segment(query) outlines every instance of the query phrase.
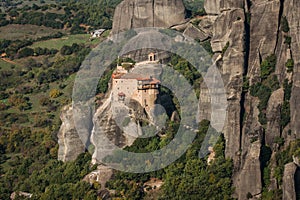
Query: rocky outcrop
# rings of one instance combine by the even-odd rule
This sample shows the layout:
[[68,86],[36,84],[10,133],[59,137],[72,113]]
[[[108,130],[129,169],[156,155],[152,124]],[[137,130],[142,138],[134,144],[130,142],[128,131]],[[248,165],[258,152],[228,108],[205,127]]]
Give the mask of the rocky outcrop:
[[[125,114],[128,113],[127,106],[122,106],[122,105],[115,107],[110,103],[111,99],[109,98],[103,106],[98,109],[94,116],[93,122],[94,126],[92,132],[91,139],[91,143],[94,145],[95,149],[93,154],[93,158],[92,163],[101,163],[102,159],[109,155],[117,148],[122,148],[126,146],[130,146],[138,135],[137,134],[135,138],[133,135],[128,135],[124,134],[124,129],[122,129],[122,122],[115,118],[115,113],[120,113],[124,112]],[[122,118],[125,119],[126,115]],[[134,133],[138,132],[137,129]]]
[[[84,152],[85,150],[84,140],[78,135],[78,130],[76,129],[80,126],[75,127],[73,116],[73,109],[71,105],[68,105],[63,108],[61,112],[61,119],[62,123],[59,131],[57,137],[58,135],[58,142],[59,146],[58,153],[58,160],[67,161],[75,160],[79,154]],[[90,127],[86,126],[81,126],[82,127],[81,131],[87,135],[89,135],[89,131]]]
[[300,30],[299,26],[300,10],[300,2],[296,0],[292,0],[288,1],[284,1],[284,15],[286,16],[289,26],[290,30],[289,33],[292,40],[291,46],[292,56],[293,61],[294,59],[293,86],[291,100],[291,126],[292,134],[294,138],[300,138],[300,111],[299,113],[300,105],[299,103],[300,99],[300,50],[299,52],[300,46]]
[[185,20],[185,8],[183,4],[182,0],[125,0],[116,7],[113,20],[113,24],[112,33],[115,34],[127,30],[134,28],[147,27],[163,27],[167,28],[177,24],[182,24]]
[[[277,137],[286,137],[286,141],[291,141],[293,137],[297,137],[297,130],[291,135],[287,134],[289,129],[299,130],[298,104],[296,103],[300,92],[298,88],[299,76],[295,77],[295,72],[293,77],[286,70],[285,64],[288,59],[294,59],[296,68],[299,67],[299,61],[300,57],[299,52],[299,25],[296,18],[299,14],[299,2],[274,0],[267,1],[263,0],[250,0],[246,1],[220,0],[214,1],[206,0],[204,5],[208,16],[203,18],[214,17],[212,28],[207,30],[211,30],[211,44],[214,54],[214,59],[219,67],[221,73],[226,87],[228,104],[227,115],[227,120],[223,131],[226,141],[226,147],[225,152],[227,157],[233,158],[234,164],[234,174],[233,178],[236,189],[236,196],[240,199],[245,199],[248,192],[258,197],[262,190],[260,162],[257,158],[254,162],[253,159],[254,146],[259,149],[261,145],[267,145],[272,147],[273,151],[278,150],[278,145],[274,145],[274,139]],[[261,71],[260,66],[262,61],[271,54],[275,54],[277,58],[277,63],[274,75],[277,75],[281,88],[272,93],[265,111],[268,123],[264,126],[259,121],[259,115],[261,111],[258,108],[260,101],[257,97],[251,96],[249,92],[242,92],[243,77],[249,80],[250,86],[262,80],[260,79]],[[291,103],[292,116],[291,121],[291,125],[287,125],[282,131],[281,123],[281,111],[285,94],[282,85],[285,79],[296,81],[293,85],[293,89]],[[204,105],[200,113],[200,119],[205,118],[210,119],[210,114],[208,92],[205,85],[201,84],[200,105]],[[281,23],[283,16],[287,16],[290,27],[289,33],[284,33],[281,27]],[[290,48],[285,41],[285,36],[290,36],[294,39]],[[201,31],[206,21],[201,21],[198,26]],[[247,176],[244,170],[251,170],[252,176]],[[260,150],[256,149],[256,156],[260,157]],[[293,58],[296,54],[297,59]],[[298,73],[297,68],[294,71]]]
[[92,172],[85,176],[83,180],[91,184],[92,184],[96,182],[100,184],[101,185],[101,189],[105,189],[105,185],[106,183],[111,177],[113,173],[113,171],[112,169],[102,165],[98,165],[96,170],[92,171]]
[[208,0],[204,1],[204,8],[207,14],[210,15],[216,15],[220,14],[220,0]]
[[198,40],[203,41],[209,38],[209,35],[204,32],[198,28],[193,25],[194,24],[189,24],[184,31],[183,34],[195,39],[200,39]]
[[282,186],[283,188],[283,200],[296,200],[295,180],[295,175],[297,168],[297,167],[293,162],[285,165],[284,169],[283,182]]
[[[262,191],[262,174],[260,160],[264,144],[272,148],[272,155],[270,167],[274,169],[277,165],[274,159],[277,151],[281,151],[283,147],[273,143],[277,137],[283,138],[287,146],[289,142],[299,137],[300,123],[299,109],[300,95],[300,30],[299,26],[300,12],[300,0],[205,0],[205,8],[208,15],[191,22],[181,24],[184,20],[184,10],[182,2],[178,0],[141,0],[124,0],[116,9],[112,33],[117,33],[131,28],[146,27],[170,27],[184,30],[184,34],[202,41],[210,40],[211,46],[214,53],[213,59],[222,75],[227,94],[227,100],[228,104],[226,122],[223,131],[226,141],[225,151],[226,157],[232,158],[234,163],[234,170],[233,181],[235,189],[234,197],[244,200],[249,192],[254,198],[260,198]],[[105,153],[104,149],[110,149],[114,146],[123,147],[132,143],[135,138],[125,134],[124,130],[121,130],[113,119],[112,106],[108,104],[98,110],[94,118],[94,128],[91,142],[102,149],[95,149],[94,158],[98,157],[100,153]],[[279,88],[272,92],[266,107],[263,111],[259,109],[260,99],[251,95],[243,80],[249,80],[250,87],[257,83],[261,82],[261,64],[270,54],[275,54],[277,62],[274,74],[278,78]],[[63,122],[59,136],[60,141],[59,158],[63,160],[73,159],[71,152],[81,153],[82,149],[75,134],[72,123],[65,123],[72,118],[69,116],[70,108],[66,108],[63,112],[62,118]],[[290,163],[285,166],[282,189],[283,193],[283,199],[295,199],[295,188],[296,184],[294,180],[296,169],[295,164]],[[281,122],[282,105],[285,100],[285,93],[283,84],[286,79],[293,84],[290,103],[291,121],[286,127],[282,127]],[[201,85],[199,119],[210,119],[211,109],[210,105],[211,101],[208,88],[203,84]],[[134,58],[144,60],[146,54],[144,49],[130,54]],[[294,67],[293,72],[287,72],[285,64],[288,59],[294,59]],[[274,170],[271,170],[271,189],[281,189],[274,177]],[[286,32],[282,31],[282,20],[285,15],[288,22],[290,31]],[[265,112],[267,124],[261,124],[259,118],[260,112]],[[113,145],[104,146],[110,144],[103,140],[104,136],[97,133],[103,133]],[[286,44],[285,37],[291,37],[292,41],[291,45]],[[135,105],[136,111],[135,116],[141,114],[139,106]],[[78,146],[72,150],[73,145]],[[126,109],[131,109],[128,105]]]
[[249,64],[248,75],[250,79],[250,82],[255,82],[259,79],[260,75],[260,63],[268,56],[274,53],[277,43],[277,37],[280,18],[280,0],[274,0],[272,1],[252,1],[251,13],[250,34],[251,34],[250,41]]
[[[213,12],[216,14],[220,13],[216,18],[212,28],[212,34],[211,43],[212,49],[215,54],[214,57],[220,69],[227,93],[228,103],[227,118],[225,127],[223,131],[226,141],[226,155],[229,157],[234,158],[238,156],[240,149],[240,115],[241,109],[240,105],[242,89],[242,84],[244,68],[244,53],[245,51],[243,41],[244,43],[245,29],[244,24],[245,22],[244,11],[242,7],[232,7],[228,10],[223,10],[221,11],[219,7],[220,3],[214,4],[215,8],[210,5],[211,1],[205,1],[205,5],[209,6],[211,11],[219,10],[218,12]],[[203,84],[200,96],[201,101],[200,106],[201,108],[203,103],[206,104],[202,99],[207,99],[208,91]],[[210,110],[205,108],[200,114],[200,118],[209,116]],[[238,158],[233,160],[238,163]]]
[[251,192],[252,196],[258,197],[261,193],[261,189],[262,185],[261,180],[261,171],[256,169],[260,169],[260,160],[259,162],[260,152],[261,146],[260,141],[255,141],[257,142],[252,143],[250,147],[249,153],[247,155],[245,159],[245,163],[243,167],[240,172],[239,177],[236,183],[236,189],[238,193],[238,199],[247,199],[247,194]]
[[267,116],[267,125],[265,133],[265,137],[266,143],[268,146],[272,147],[273,150],[276,150],[276,144],[274,143],[274,139],[281,136],[281,127],[280,123],[281,119],[281,107],[283,103],[284,97],[284,91],[282,88],[272,93],[268,103],[267,113],[266,118]]

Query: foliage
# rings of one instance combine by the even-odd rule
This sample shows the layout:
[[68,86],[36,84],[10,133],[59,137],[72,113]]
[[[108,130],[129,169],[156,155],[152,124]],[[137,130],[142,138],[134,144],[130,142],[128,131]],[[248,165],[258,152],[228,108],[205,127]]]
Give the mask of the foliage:
[[287,126],[290,121],[290,102],[288,101],[284,101],[284,102],[281,109],[281,119],[280,124],[282,128],[282,129]]
[[272,92],[270,88],[266,86],[259,82],[255,84],[250,87],[250,93],[251,95],[259,98],[260,99],[260,103],[259,103],[258,107],[260,111],[259,118],[260,123],[264,125],[265,123],[266,125],[266,118],[265,111],[267,107],[267,104]]
[[172,54],[170,63],[173,68],[178,72],[184,76],[191,85],[193,85],[194,90],[197,96],[198,98],[200,94],[200,84],[202,81],[202,77],[199,71],[189,63],[189,62],[177,55],[173,55]]
[[285,65],[287,69],[288,74],[289,73],[293,72],[294,64],[294,60],[292,59],[288,59]]
[[[198,158],[196,153],[198,148],[193,147],[186,153],[186,157],[185,162],[177,162],[170,165],[166,170],[165,181],[163,187],[163,193],[160,199],[199,199],[199,195],[203,199],[231,199],[231,195],[233,191],[232,186],[231,178],[232,172],[232,161],[224,158],[224,140],[219,140],[218,144],[220,147],[222,154],[217,156],[211,165],[207,166],[206,161]],[[198,141],[201,137],[195,140],[194,146]]]
[[[155,177],[164,181],[159,199],[199,199],[199,197],[206,199],[231,199],[231,195],[233,191],[231,178],[233,167],[232,161],[224,157],[225,140],[222,136],[214,147],[214,150],[216,154],[215,160],[208,166],[206,160],[199,158],[198,152],[204,139],[206,133],[210,124],[206,119],[199,124],[199,132],[196,137],[191,146],[185,154],[175,162],[163,169],[156,172],[137,174],[118,172],[112,180],[108,182],[107,186],[112,189],[116,189],[116,197],[131,199],[140,199],[145,195],[141,189],[143,184],[151,178]],[[168,144],[174,136],[178,127],[178,124],[170,121],[164,132],[158,135],[165,135],[161,137],[156,136],[151,138],[138,138],[130,147],[126,147],[126,151],[137,152],[151,152]]]
[[251,13],[249,12],[244,13],[246,14],[246,22],[248,25],[249,26],[250,26],[251,20]]
[[13,106],[17,108],[21,111],[27,110],[31,108],[31,105],[29,101],[29,98],[19,94],[15,94],[11,95],[8,99],[8,103],[12,106]]
[[16,57],[21,58],[28,57],[29,56],[33,56],[34,54],[34,50],[30,48],[24,47],[26,48],[21,49],[18,53],[18,56]]
[[286,33],[289,32],[290,28],[289,29],[289,24],[287,19],[286,16],[283,16],[281,19],[281,30]]
[[60,91],[57,89],[52,89],[49,94],[49,97],[52,98],[56,98],[60,96],[61,95],[61,91]]
[[260,112],[258,118],[259,116],[259,120],[262,125],[266,125],[267,121],[266,116],[266,111],[269,99],[273,91],[277,90],[279,88],[279,84],[277,76],[271,74],[275,71],[276,61],[276,57],[274,54],[269,56],[261,63],[261,76],[262,82],[259,82],[250,86],[250,94],[255,97],[258,97],[260,101],[258,108]]
[[[36,198],[34,199],[39,199],[43,197],[50,197],[45,195],[56,196],[62,187],[66,194],[71,193],[74,198],[72,199],[77,199],[86,195],[86,192],[93,189],[87,184],[80,181],[87,173],[94,169],[90,167],[91,156],[87,153],[81,154],[74,162],[62,163],[61,161],[57,161],[57,146],[52,137],[52,130],[48,129],[33,130],[29,128],[13,128],[10,130],[0,130],[4,134],[0,136],[0,154],[9,156],[0,156],[1,158],[0,166],[3,166],[3,170],[1,174],[0,184],[1,198],[9,199],[10,194],[14,191],[29,191],[35,194]],[[58,191],[51,191],[52,187],[57,187]],[[64,196],[60,197],[64,199],[70,199]]]
[[289,83],[288,79],[285,79],[284,84],[283,82],[284,92],[284,102],[281,108],[281,119],[280,124],[282,129],[286,127],[290,121],[290,101],[292,89],[292,83]]
[[279,136],[275,137],[274,142],[275,143],[279,145],[279,146],[283,146],[284,142],[285,142],[284,139],[285,138],[277,137]]
[[223,57],[228,48],[230,44],[228,41],[224,47],[223,46],[222,53],[222,57]]
[[206,13],[204,9],[204,1],[202,0],[183,0],[184,5],[188,12],[187,11],[188,16],[186,17],[189,17],[202,16],[206,14]]
[[259,159],[261,163],[261,170],[263,173],[263,177],[262,182],[263,186],[267,188],[269,186],[270,182],[270,168],[268,167],[270,159],[271,159],[272,151],[270,147],[263,145],[261,148],[261,153]]
[[213,51],[211,45],[210,40],[207,40],[205,41],[201,43],[200,43],[202,47],[206,50],[209,55],[213,55]]
[[261,77],[262,79],[266,79],[269,75],[275,71],[276,61],[277,57],[273,54],[269,56],[261,63]]
[[288,45],[290,48],[292,39],[290,36],[284,36],[285,40],[284,43]]

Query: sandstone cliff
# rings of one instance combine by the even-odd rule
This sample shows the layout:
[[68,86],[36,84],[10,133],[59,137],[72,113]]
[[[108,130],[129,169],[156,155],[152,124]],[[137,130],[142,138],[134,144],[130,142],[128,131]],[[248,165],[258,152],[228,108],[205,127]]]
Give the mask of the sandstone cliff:
[[[163,0],[155,0],[151,1],[125,0],[116,8],[112,33],[117,33],[131,28],[146,27],[170,27],[183,30],[185,34],[203,41],[209,41],[211,45],[214,59],[222,75],[227,93],[227,101],[228,105],[226,123],[223,131],[226,141],[226,156],[233,159],[234,165],[233,181],[235,188],[234,197],[243,200],[250,196],[254,199],[260,199],[263,187],[269,190],[283,189],[283,199],[296,199],[296,191],[297,184],[294,178],[298,168],[294,163],[285,164],[282,185],[280,185],[274,176],[274,170],[277,166],[276,154],[285,150],[291,141],[300,138],[300,115],[299,111],[300,93],[300,0],[206,0],[204,5],[207,15],[200,18],[199,23],[185,23],[185,10],[180,0],[167,1]],[[132,142],[132,138],[124,136],[113,121],[109,111],[112,108],[108,104],[103,110],[99,110],[94,117],[94,122],[97,126],[93,129],[92,143],[101,142],[101,138],[95,136],[100,129],[104,130],[114,144],[122,147]],[[68,153],[72,151],[77,152],[74,156],[83,150],[76,137],[72,123],[68,123],[71,119],[70,108],[66,107],[63,111],[62,118],[63,123],[59,135],[60,142],[59,159],[64,160],[75,159]],[[210,100],[207,86],[201,84],[199,119],[210,119]],[[265,186],[263,174],[265,147],[270,148],[271,186]],[[261,64],[273,54],[276,59],[275,69],[268,74],[268,79],[263,81]],[[250,92],[256,86],[262,87],[263,84],[272,84],[266,86],[271,88],[270,95],[264,100]],[[289,60],[293,60],[294,66],[292,70],[287,69],[286,64]],[[285,83],[291,84],[291,94],[289,95]],[[96,149],[95,154],[102,151]],[[283,120],[283,116],[289,120]],[[283,125],[282,121],[287,121]]]
[[[259,198],[262,192],[263,181],[262,183],[261,158],[265,155],[261,150],[261,146],[271,146],[273,156],[283,148],[278,144],[278,140],[285,141],[285,147],[291,141],[299,137],[299,114],[298,110],[299,86],[299,41],[300,34],[299,21],[300,5],[299,1],[269,0],[244,0],[205,0],[205,7],[207,14],[198,25],[200,30],[207,30],[208,35],[214,54],[214,58],[217,62],[223,77],[227,92],[228,99],[227,121],[223,131],[226,139],[226,155],[234,160],[234,172],[235,196],[239,199],[246,199],[249,192],[255,198]],[[278,87],[273,89],[267,101],[265,106],[262,110],[262,100],[250,94],[251,87],[259,83],[266,84],[267,81],[261,79],[261,65],[270,55],[274,55],[276,59],[276,65],[273,74],[278,81]],[[288,165],[284,176],[285,182],[295,189],[293,179],[287,178],[294,175],[296,170],[289,170]],[[282,123],[286,105],[290,105],[291,117],[284,125]],[[295,195],[288,190],[286,185],[283,199],[296,199]],[[291,99],[287,99],[288,94],[284,85],[285,80],[292,85]],[[286,64],[289,59],[294,61],[294,67],[293,72],[287,70]],[[209,118],[209,109],[203,109],[199,116]],[[208,95],[207,90],[203,84],[200,96],[204,97]],[[200,102],[200,106],[209,107],[209,101]],[[208,20],[213,26],[206,26]],[[287,39],[293,39],[289,46]],[[251,86],[248,90],[247,82]],[[265,115],[266,122],[262,121]]]
[[[58,160],[66,161],[75,160],[79,154],[83,153],[85,150],[85,146],[82,141],[86,140],[86,138],[81,139],[78,133],[74,123],[73,114],[73,109],[71,105],[68,105],[63,108],[61,112],[61,116],[62,124],[59,131],[58,136],[58,142],[59,146],[58,155]],[[87,135],[89,135],[90,129],[91,127],[88,125],[82,124],[81,129],[81,131]]]
[[113,25],[112,32],[113,34],[128,30],[132,28],[151,27],[165,27],[167,28],[177,24],[183,23],[185,20],[185,8],[181,0],[132,0],[124,0],[116,7],[114,16],[113,21]]

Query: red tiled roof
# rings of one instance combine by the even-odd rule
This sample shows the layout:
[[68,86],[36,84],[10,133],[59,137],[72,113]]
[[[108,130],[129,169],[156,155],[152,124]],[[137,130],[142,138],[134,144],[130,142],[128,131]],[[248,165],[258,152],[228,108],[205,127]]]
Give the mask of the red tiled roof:
[[124,96],[126,95],[122,92],[118,93],[119,96]]
[[113,79],[135,79],[139,81],[149,81],[151,85],[152,84],[160,84],[160,81],[158,79],[147,76],[145,76],[140,74],[130,73],[125,74],[123,73],[114,73],[112,76]]
[[160,81],[158,79],[152,78],[152,82],[151,80],[150,84],[160,84]]

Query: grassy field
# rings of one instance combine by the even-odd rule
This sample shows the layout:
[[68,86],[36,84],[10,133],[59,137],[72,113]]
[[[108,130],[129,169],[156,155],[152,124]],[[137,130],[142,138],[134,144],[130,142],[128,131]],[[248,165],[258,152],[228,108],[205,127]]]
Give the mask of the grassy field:
[[5,61],[1,59],[0,60],[0,70],[6,70],[11,69],[12,66],[17,64],[13,64]]
[[78,34],[76,35],[69,35],[61,38],[55,39],[51,39],[46,41],[42,41],[34,43],[31,47],[35,48],[36,47],[47,48],[51,49],[52,48],[57,49],[59,50],[62,46],[66,45],[70,46],[74,43],[80,44],[83,43],[90,45],[96,45],[100,43],[101,39],[102,38],[97,38],[91,41],[90,40],[90,34]]
[[23,0],[21,6],[26,6],[24,5],[33,6],[31,5],[35,4],[39,6],[45,5],[48,4],[55,4],[55,1],[51,0],[44,0],[45,3],[41,3],[41,1],[39,0],[25,0],[24,2]]
[[25,25],[13,24],[11,24],[6,26],[0,27],[0,39],[14,40],[21,39],[19,40],[26,39],[35,39],[39,37],[46,36],[59,32],[65,33],[65,31],[63,30],[52,29],[52,28],[42,26],[30,25],[29,24]]

